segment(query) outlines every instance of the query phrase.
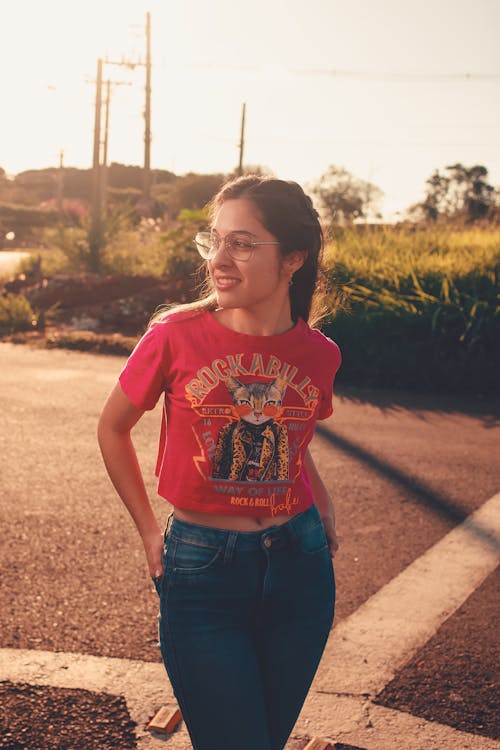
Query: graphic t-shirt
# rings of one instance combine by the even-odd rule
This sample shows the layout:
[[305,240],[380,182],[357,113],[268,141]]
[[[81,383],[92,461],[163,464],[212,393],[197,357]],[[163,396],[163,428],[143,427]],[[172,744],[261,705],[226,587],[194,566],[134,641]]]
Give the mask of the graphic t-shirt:
[[341,363],[341,353],[336,343],[300,319],[290,331],[274,336],[256,336],[239,333],[224,326],[208,311],[174,313],[151,326],[134,349],[119,377],[122,389],[132,403],[142,410],[152,410],[163,393],[164,399],[157,463],[158,493],[174,506],[197,511],[257,517],[297,513],[307,509],[314,501],[303,463],[305,452],[313,435],[316,420],[331,416],[334,377]]

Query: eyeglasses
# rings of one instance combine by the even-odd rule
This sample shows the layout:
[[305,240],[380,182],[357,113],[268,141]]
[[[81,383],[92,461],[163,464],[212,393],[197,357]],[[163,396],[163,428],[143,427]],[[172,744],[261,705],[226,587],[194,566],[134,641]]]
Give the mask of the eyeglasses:
[[242,261],[248,261],[252,255],[254,247],[258,245],[279,245],[279,241],[252,241],[246,234],[230,233],[223,238],[223,239],[209,232],[198,232],[195,237],[195,245],[202,258],[209,260],[213,259],[218,251],[222,240],[224,243],[224,248],[228,254],[233,260]]

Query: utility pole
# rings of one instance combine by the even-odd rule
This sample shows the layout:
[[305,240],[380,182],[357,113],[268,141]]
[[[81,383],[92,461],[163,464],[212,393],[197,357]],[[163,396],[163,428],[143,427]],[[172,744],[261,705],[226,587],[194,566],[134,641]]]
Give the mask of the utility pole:
[[242,110],[241,129],[241,133],[239,147],[239,163],[237,173],[241,176],[243,172],[243,159],[244,147],[245,125],[246,103],[243,103]]
[[100,162],[100,154],[101,138],[100,134],[101,124],[102,82],[102,70],[103,62],[100,57],[97,62],[94,130],[93,153],[92,190],[91,217],[91,225],[89,237],[90,262],[93,271],[98,271],[100,263],[100,253],[102,238],[102,188]]
[[64,167],[63,163],[64,157],[64,151],[61,149],[59,152],[59,165],[57,177],[57,209],[60,215],[63,211],[63,204],[64,182]]
[[146,61],[145,110],[144,114],[145,120],[144,143],[144,165],[143,188],[143,199],[146,206],[149,206],[151,197],[151,172],[150,161],[151,139],[151,17],[148,11],[146,17]]
[[102,169],[102,181],[101,185],[102,189],[102,204],[104,211],[106,208],[107,201],[108,165],[108,152],[109,130],[109,116],[111,92],[111,83],[110,79],[107,79],[106,84],[105,115],[104,135],[103,146]]
[[103,151],[102,164],[105,169],[107,167],[108,155],[109,127],[109,112],[110,108],[111,88],[111,80],[107,78],[106,85],[105,112],[105,124],[104,128]]
[[112,86],[129,85],[127,86],[133,85],[129,82],[119,81],[113,81],[107,78],[106,85],[106,89],[104,125],[104,136],[102,145],[103,149],[101,164],[102,176],[101,187],[102,191],[101,200],[102,207],[106,209],[107,195],[108,171],[108,156],[109,134],[109,124],[110,112],[111,92]]
[[151,70],[152,66],[151,57],[151,15],[148,11],[146,15],[146,60],[144,63],[141,58],[135,61],[122,58],[122,61],[113,61],[106,58],[105,64],[110,65],[123,66],[132,70],[138,66],[145,67],[146,71],[145,96],[145,100],[144,117],[145,121],[144,140],[144,160],[143,183],[142,208],[147,213],[150,207],[151,179],[150,150],[151,152]]

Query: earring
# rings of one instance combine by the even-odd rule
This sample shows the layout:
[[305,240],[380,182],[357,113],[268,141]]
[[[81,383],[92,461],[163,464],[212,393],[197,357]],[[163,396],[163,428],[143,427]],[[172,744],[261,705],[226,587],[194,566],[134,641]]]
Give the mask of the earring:
[[294,282],[293,276],[291,276],[288,283],[289,286],[292,286]]

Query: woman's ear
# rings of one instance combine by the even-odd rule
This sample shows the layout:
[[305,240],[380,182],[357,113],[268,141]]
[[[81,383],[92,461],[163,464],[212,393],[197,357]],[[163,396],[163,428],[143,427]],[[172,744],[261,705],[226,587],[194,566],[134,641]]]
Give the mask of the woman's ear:
[[293,251],[284,258],[283,263],[286,272],[290,277],[303,266],[307,257],[307,251],[301,251],[297,250]]

